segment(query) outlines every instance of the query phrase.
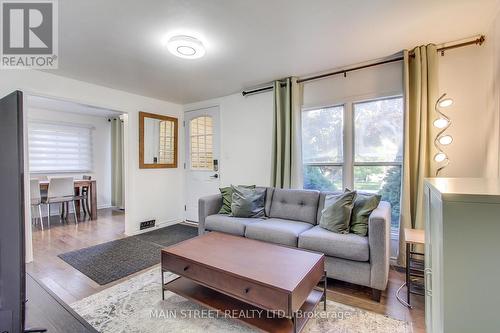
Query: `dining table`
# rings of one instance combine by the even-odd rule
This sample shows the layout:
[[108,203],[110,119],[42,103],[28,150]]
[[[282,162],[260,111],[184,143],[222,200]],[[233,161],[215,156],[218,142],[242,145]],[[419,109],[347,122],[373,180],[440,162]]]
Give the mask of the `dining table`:
[[[88,192],[90,208],[90,220],[97,220],[97,191],[96,180],[75,179],[74,182],[75,196],[80,195],[82,187],[88,187]],[[49,182],[48,180],[42,180],[38,183],[40,183],[40,190],[48,190]],[[77,217],[80,218],[80,200],[76,200],[75,205]]]

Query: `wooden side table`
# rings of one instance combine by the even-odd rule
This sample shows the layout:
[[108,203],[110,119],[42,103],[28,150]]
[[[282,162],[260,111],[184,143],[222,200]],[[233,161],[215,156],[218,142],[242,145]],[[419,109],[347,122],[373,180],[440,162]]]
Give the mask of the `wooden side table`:
[[[424,272],[424,253],[414,251],[413,246],[416,245],[425,245],[425,230],[405,228],[404,231],[404,239],[406,246],[406,276],[405,283],[397,290],[396,295],[397,299],[404,305],[411,308],[411,294],[414,294],[424,296],[423,288]],[[406,286],[407,288],[407,299],[405,302],[399,295],[400,291]]]

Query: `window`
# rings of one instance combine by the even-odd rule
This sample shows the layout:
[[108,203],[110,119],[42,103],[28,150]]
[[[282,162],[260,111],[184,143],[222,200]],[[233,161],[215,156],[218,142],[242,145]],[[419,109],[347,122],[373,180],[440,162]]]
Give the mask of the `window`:
[[391,203],[392,207],[392,224],[393,236],[398,236],[401,184],[401,176],[403,157],[403,102],[401,97],[393,97],[376,100],[350,103],[340,106],[302,111],[302,140],[304,172],[304,188],[311,189],[338,191],[345,187],[352,188],[363,192],[378,193],[382,195],[382,199]]
[[53,123],[38,121],[29,121],[28,134],[29,156],[29,168],[32,173],[82,172],[91,172],[93,165],[92,128],[83,126],[58,123]]
[[213,170],[213,143],[212,120],[211,116],[202,116],[192,119],[190,122],[190,153],[191,169],[200,170]]
[[382,195],[382,199],[391,203],[392,209],[392,215],[391,224],[393,232],[397,232],[399,226],[401,183],[401,173],[403,158],[403,111],[402,98],[391,98],[354,104],[354,189],[365,192],[378,193]]
[[341,190],[343,185],[343,114],[344,110],[343,106],[332,107],[305,111],[302,114],[302,144],[304,167],[304,188],[330,191]]

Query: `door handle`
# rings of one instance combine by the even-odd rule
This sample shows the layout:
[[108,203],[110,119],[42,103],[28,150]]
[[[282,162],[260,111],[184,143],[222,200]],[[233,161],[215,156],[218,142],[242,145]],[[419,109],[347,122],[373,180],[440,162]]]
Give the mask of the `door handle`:
[[432,270],[429,268],[428,268],[424,270],[424,277],[425,275],[424,281],[426,292],[426,293],[428,296],[432,296]]
[[216,179],[220,176],[217,174],[215,174],[209,177],[212,178]]

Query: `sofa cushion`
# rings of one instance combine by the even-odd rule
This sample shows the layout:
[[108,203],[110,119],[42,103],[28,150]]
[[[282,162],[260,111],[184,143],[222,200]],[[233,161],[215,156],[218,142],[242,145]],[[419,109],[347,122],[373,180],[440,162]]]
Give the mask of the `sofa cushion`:
[[245,237],[258,240],[279,244],[295,247],[297,247],[299,234],[300,234],[313,226],[309,223],[281,219],[272,218],[260,222],[252,223],[247,225],[245,233]]
[[[219,189],[221,193],[222,197],[222,205],[219,211],[219,214],[231,214],[232,195],[233,191],[233,187],[231,184],[231,186],[220,188]],[[239,185],[240,187],[249,188],[255,189],[256,185]]]
[[232,195],[231,212],[231,216],[237,217],[250,218],[256,218],[265,217],[265,203],[266,189],[262,188],[254,189],[237,186],[231,186],[233,191]]
[[326,196],[331,194],[335,195],[343,193],[339,191],[321,191],[319,196],[318,203],[317,218],[318,224],[320,220],[322,215],[322,211],[325,207],[325,202]]
[[315,226],[299,235],[298,247],[309,250],[321,252],[328,256],[364,262],[369,260],[369,249],[368,238],[352,234],[340,234],[328,231],[319,226]]
[[333,194],[327,195],[325,199],[325,207],[322,211],[322,215],[318,224],[323,228],[330,231],[343,234],[349,233],[349,225],[354,201],[356,194],[355,190],[337,195]]
[[303,190],[279,189],[275,189],[273,195],[270,213],[269,217],[306,222],[315,225],[316,223],[319,195],[319,191]]
[[352,213],[350,228],[350,232],[360,236],[367,236],[368,232],[368,221],[369,217],[373,211],[377,208],[381,200],[381,195],[375,194],[366,194],[360,193],[356,196]]
[[228,215],[217,214],[206,217],[205,222],[205,229],[211,231],[215,231],[242,236],[244,236],[246,226],[251,223],[256,223],[264,220],[263,219],[257,218],[241,218],[228,216]]
[[270,187],[256,187],[257,189],[261,188],[265,188],[266,190],[265,210],[265,215],[269,217],[270,215],[271,205],[274,192],[274,188]]

